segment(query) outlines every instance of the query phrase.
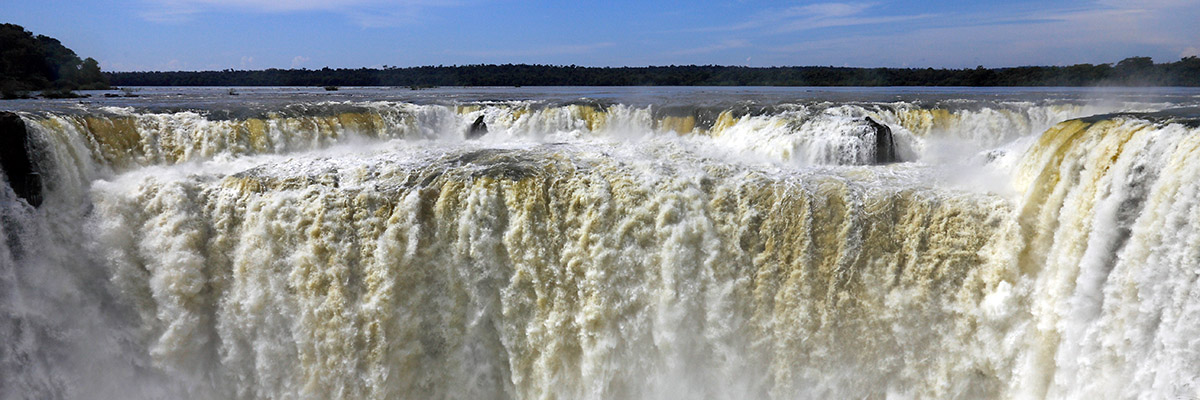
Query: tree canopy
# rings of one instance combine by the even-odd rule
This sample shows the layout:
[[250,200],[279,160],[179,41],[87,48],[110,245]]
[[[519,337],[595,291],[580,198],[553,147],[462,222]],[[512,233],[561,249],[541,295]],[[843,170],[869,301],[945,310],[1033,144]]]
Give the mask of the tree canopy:
[[56,90],[65,91],[81,89],[108,89],[108,76],[101,72],[98,62],[90,57],[81,60],[75,52],[64,46],[56,39],[42,35],[35,36],[17,24],[0,24],[0,91],[6,97],[13,97],[30,90]]
[[403,86],[417,87],[438,86],[857,86],[1200,86],[1200,58],[1188,57],[1176,62],[1155,65],[1149,57],[1132,57],[1115,64],[1081,64],[1069,66],[1036,66],[988,69],[981,66],[971,69],[808,67],[772,67],[706,66],[592,67],[519,64],[366,68],[350,69],[273,69],[248,71],[236,70],[185,72],[122,72],[110,74],[115,85],[144,86]]

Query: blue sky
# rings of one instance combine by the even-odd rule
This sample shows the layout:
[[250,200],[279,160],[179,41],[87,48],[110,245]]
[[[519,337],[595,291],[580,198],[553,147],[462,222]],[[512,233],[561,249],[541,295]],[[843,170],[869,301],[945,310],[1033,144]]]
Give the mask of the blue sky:
[[16,23],[37,34],[54,36],[81,55],[95,57],[106,71],[185,70],[402,66],[495,63],[573,64],[591,66],[633,66],[678,64],[883,66],[890,67],[990,67],[1115,62],[1129,56],[1150,56],[1161,63],[1200,53],[1200,0],[932,1],[647,1],[425,0],[144,0],[118,1],[0,0],[0,22]]

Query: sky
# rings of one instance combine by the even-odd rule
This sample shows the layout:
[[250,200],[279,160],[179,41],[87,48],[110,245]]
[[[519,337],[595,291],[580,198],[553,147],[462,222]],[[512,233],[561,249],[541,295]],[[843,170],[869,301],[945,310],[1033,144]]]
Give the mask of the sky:
[[630,66],[703,64],[762,66],[820,65],[870,67],[962,68],[1114,63],[1127,57],[1148,56],[1160,63],[1200,54],[1200,0],[941,0],[809,1],[735,0],[651,1],[643,0],[575,1],[502,0],[141,0],[118,1],[0,0],[0,22],[19,24],[34,33],[55,37],[82,56],[96,58],[105,71],[150,71],[291,68],[340,68],[517,63],[594,66]]

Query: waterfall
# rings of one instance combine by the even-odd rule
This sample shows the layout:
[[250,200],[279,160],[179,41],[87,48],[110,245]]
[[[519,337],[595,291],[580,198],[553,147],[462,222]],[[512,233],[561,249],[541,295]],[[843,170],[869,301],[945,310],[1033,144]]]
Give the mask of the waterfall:
[[[482,102],[447,105],[376,101],[310,104],[252,113],[95,107],[75,112],[21,112],[45,186],[43,203],[36,207],[5,185],[0,192],[0,373],[0,398],[980,398],[1187,397],[1200,391],[1196,275],[1200,251],[1200,155],[1200,133],[1194,120],[1085,105],[1001,102],[950,109],[912,103],[805,103],[756,108],[679,108],[594,103]],[[876,134],[866,117],[890,128],[901,163],[875,165]],[[481,116],[488,134],[467,141],[466,130]],[[990,189],[960,184],[975,173]]]

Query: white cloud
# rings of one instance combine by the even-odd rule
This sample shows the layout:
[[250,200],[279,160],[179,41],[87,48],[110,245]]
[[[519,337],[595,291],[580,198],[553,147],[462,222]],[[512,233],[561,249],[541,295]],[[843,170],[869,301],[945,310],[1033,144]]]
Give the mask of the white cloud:
[[1186,47],[1181,53],[1181,57],[1200,57],[1200,48],[1194,47]]
[[457,5],[457,1],[451,0],[442,1],[432,0],[144,0],[147,4],[146,9],[141,13],[142,17],[153,22],[168,23],[185,22],[197,15],[210,12],[244,12],[263,13],[324,12],[340,14],[365,27],[389,26],[413,22],[422,8]]
[[614,42],[602,42],[598,43],[569,45],[560,45],[535,48],[522,49],[502,50],[470,51],[448,51],[447,54],[459,55],[477,57],[523,57],[557,55],[572,55],[587,54],[602,49],[615,46]]
[[769,10],[736,25],[706,29],[701,31],[761,31],[767,33],[781,33],[823,28],[889,23],[937,17],[933,14],[899,15],[876,15],[870,12],[876,7],[876,3],[849,3],[829,2],[797,6],[781,10]]
[[250,56],[243,56],[240,61],[240,67],[243,69],[249,69],[253,67],[254,62],[254,58]]
[[[814,40],[801,40],[771,48],[773,61],[789,64],[839,64],[845,62],[861,66],[899,65],[972,67],[977,64],[992,66],[1007,66],[1115,62],[1129,56],[1155,56],[1157,62],[1175,61],[1174,55],[1196,50],[1196,38],[1200,38],[1200,26],[1186,16],[1200,15],[1200,3],[1166,0],[1133,3],[1095,2],[1088,7],[1063,10],[1037,10],[1022,14],[960,14],[937,19],[937,25],[927,24],[900,31],[876,32]],[[835,15],[829,11],[821,15]]]
[[195,12],[211,10],[233,10],[263,12],[327,11],[339,11],[359,7],[386,7],[429,6],[443,4],[447,2],[425,0],[147,0],[152,6],[188,12]]
[[691,55],[706,54],[726,50],[749,47],[750,43],[745,40],[725,40],[712,45],[689,49],[682,50],[670,53],[672,55]]
[[299,56],[295,56],[291,62],[291,68],[299,68],[303,66],[308,63],[311,59],[309,57]]

